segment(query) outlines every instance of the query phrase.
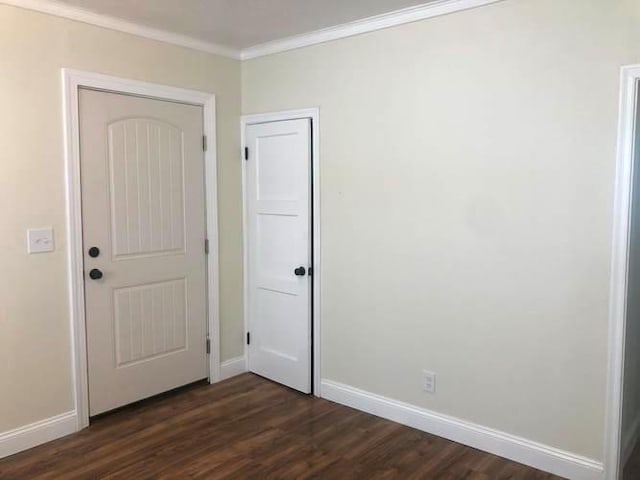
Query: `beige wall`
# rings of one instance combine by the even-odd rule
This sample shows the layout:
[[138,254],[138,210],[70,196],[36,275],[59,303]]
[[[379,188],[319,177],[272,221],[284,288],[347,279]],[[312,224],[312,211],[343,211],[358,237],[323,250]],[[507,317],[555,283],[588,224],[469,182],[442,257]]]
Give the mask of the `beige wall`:
[[[323,377],[474,422],[595,459],[603,459],[603,445],[609,269],[620,65],[640,62],[640,3],[636,0],[509,0],[490,6],[254,60],[243,63],[243,114],[315,106],[320,106],[322,269],[322,367]],[[438,394],[429,397],[420,390],[422,369],[438,372]]]
[[[212,92],[217,96],[219,175],[222,359],[228,359],[242,354],[242,281],[240,165],[236,158],[239,147],[240,74],[239,62],[54,17],[6,6],[0,6],[0,217],[2,232],[0,236],[0,426],[0,432],[50,417],[73,409],[70,367],[69,315],[66,264],[64,167],[60,68],[68,67]],[[56,249],[55,253],[27,256],[25,238],[27,227],[54,226]]]

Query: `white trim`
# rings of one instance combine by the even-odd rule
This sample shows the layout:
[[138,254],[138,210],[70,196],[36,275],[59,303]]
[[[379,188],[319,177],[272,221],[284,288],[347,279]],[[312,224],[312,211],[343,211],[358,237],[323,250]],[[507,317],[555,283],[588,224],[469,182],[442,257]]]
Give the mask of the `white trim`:
[[95,13],[89,10],[50,0],[0,0],[0,3],[56,16],[138,36],[230,58],[246,60],[331,41],[409,23],[496,3],[505,0],[439,0],[323,29],[259,44],[242,50],[201,40],[188,36],[146,26],[107,15]]
[[130,34],[145,38],[235,59],[240,59],[240,50],[200,40],[187,36],[142,25],[107,15],[95,13],[85,9],[49,0],[0,0],[0,3],[12,6],[48,14],[96,26]]
[[[243,165],[242,170],[243,254],[243,272],[244,280],[243,291],[244,327],[245,335],[248,330],[248,273],[247,250],[248,246],[246,204],[246,163],[244,159],[245,133],[247,125],[270,122],[310,118],[312,123],[312,176],[313,198],[313,296],[313,333],[313,392],[315,396],[322,397],[321,382],[321,277],[322,272],[321,263],[321,255],[320,166],[320,112],[318,107],[303,109],[245,115],[241,117],[241,160]],[[245,345],[245,358],[247,355],[247,350]],[[249,368],[248,356],[246,368]]]
[[207,286],[208,332],[211,348],[209,356],[209,382],[214,383],[220,381],[220,364],[221,342],[220,315],[220,300],[219,245],[218,212],[217,145],[216,111],[215,94],[204,94],[202,100],[204,119],[204,131],[207,138],[207,147],[204,158],[205,163],[206,224],[209,249],[207,257]]
[[434,412],[329,380],[323,378],[322,383],[323,398],[344,405],[466,445],[487,452],[567,478],[585,480],[602,480],[603,466],[601,462],[593,460],[490,428]]
[[82,86],[128,94],[175,101],[203,106],[204,116],[204,131],[208,138],[208,150],[204,153],[207,209],[207,230],[210,249],[207,258],[208,288],[208,329],[211,340],[211,353],[209,357],[210,383],[218,382],[220,375],[219,356],[220,352],[218,247],[217,202],[217,177],[215,106],[215,96],[210,93],[189,90],[68,69],[62,69],[66,174],[68,258],[71,321],[72,369],[75,406],[77,414],[78,430],[89,425],[86,336],[82,238],[78,100],[78,88]]
[[621,82],[618,145],[614,199],[610,294],[609,319],[609,336],[607,392],[605,428],[605,462],[608,480],[617,480],[620,469],[623,385],[627,284],[628,250],[634,161],[633,157],[635,112],[638,92],[637,84],[640,79],[640,64],[621,68]]
[[241,59],[246,60],[300,48],[349,37],[444,15],[495,3],[504,0],[438,0],[436,1],[387,13],[303,34],[268,42],[243,49],[241,53]]
[[70,434],[76,432],[78,421],[75,411],[70,411],[24,426],[6,432],[0,433],[0,459],[34,447]]
[[224,380],[241,374],[247,371],[246,357],[244,355],[239,357],[233,358],[225,361],[221,363],[220,368],[220,380]]

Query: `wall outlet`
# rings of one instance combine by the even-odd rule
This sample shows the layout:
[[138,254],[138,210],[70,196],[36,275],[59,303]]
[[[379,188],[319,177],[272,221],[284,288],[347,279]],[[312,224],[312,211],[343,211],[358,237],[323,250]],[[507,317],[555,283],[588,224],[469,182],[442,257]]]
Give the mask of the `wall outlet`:
[[428,393],[433,394],[436,392],[436,373],[424,370],[423,373],[423,390]]

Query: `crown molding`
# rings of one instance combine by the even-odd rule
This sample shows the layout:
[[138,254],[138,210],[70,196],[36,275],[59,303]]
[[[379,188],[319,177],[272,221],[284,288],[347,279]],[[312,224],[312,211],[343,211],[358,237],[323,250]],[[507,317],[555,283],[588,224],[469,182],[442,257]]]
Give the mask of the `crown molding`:
[[67,5],[51,0],[0,0],[0,4],[4,4],[48,14],[138,36],[205,52],[235,59],[240,59],[240,51],[232,48],[203,41],[187,36],[145,26],[110,16],[96,13],[80,8]]
[[240,50],[225,46],[207,42],[187,36],[145,26],[110,16],[96,13],[84,9],[63,4],[54,0],[0,0],[0,4],[4,4],[48,14],[134,35],[230,58],[242,60],[247,60],[331,41],[435,17],[496,3],[505,0],[440,0],[363,19],[324,29],[260,44]]
[[243,49],[241,55],[241,60],[246,60],[318,44],[409,23],[496,3],[505,0],[440,0],[379,15],[308,33],[269,42]]

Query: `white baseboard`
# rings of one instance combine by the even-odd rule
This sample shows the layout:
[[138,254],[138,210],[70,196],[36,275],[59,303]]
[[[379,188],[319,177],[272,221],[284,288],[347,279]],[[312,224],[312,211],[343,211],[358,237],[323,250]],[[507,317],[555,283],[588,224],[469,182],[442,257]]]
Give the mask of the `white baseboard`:
[[220,368],[220,380],[224,380],[241,374],[247,372],[246,358],[243,356],[227,360],[221,363]]
[[604,473],[603,463],[486,427],[437,413],[408,404],[387,398],[346,385],[328,380],[322,380],[322,398],[329,400],[445,438],[484,451],[566,478],[578,480],[602,480]]
[[640,413],[634,419],[629,429],[625,432],[623,432],[622,443],[622,450],[621,465],[623,466],[626,464],[634,450],[640,438]]
[[37,422],[5,432],[0,433],[0,458],[5,457],[59,438],[78,431],[78,421],[76,411],[71,411]]

